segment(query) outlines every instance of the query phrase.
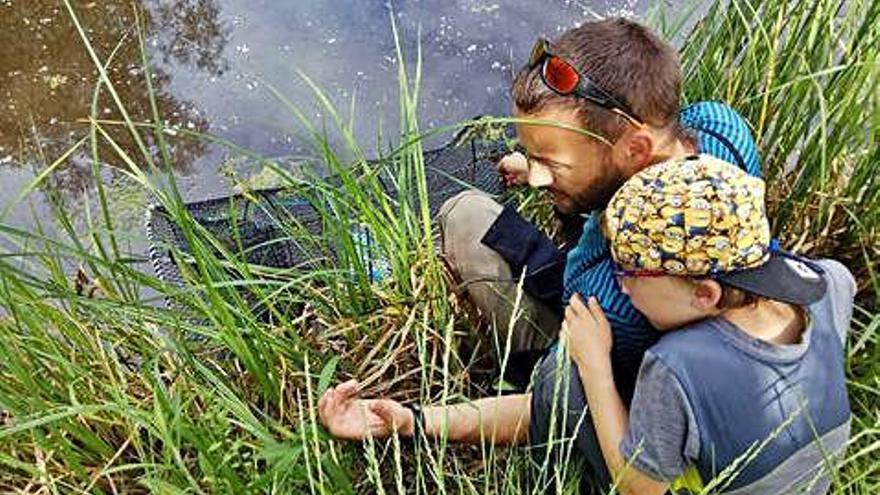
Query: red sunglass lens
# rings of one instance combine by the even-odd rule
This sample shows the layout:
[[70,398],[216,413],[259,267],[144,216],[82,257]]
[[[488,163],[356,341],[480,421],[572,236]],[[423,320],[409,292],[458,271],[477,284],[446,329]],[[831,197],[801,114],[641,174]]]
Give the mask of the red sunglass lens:
[[579,76],[575,69],[561,58],[554,56],[550,56],[546,61],[543,70],[543,74],[546,84],[554,90],[562,94],[571,94],[577,86],[579,81]]

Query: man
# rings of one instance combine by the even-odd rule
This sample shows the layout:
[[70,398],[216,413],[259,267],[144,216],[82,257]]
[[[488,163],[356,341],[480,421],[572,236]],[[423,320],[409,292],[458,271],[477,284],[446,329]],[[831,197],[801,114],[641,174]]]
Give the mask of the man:
[[[656,333],[628,301],[614,281],[607,244],[600,231],[598,220],[601,210],[623,181],[653,163],[700,151],[739,165],[753,175],[760,175],[759,158],[745,122],[728,107],[715,103],[699,103],[679,112],[681,74],[677,52],[648,29],[632,21],[617,18],[586,24],[563,34],[554,44],[539,39],[527,64],[513,81],[514,116],[532,121],[517,124],[517,134],[526,154],[507,156],[498,166],[510,184],[524,183],[550,191],[568,235],[562,249],[515,213],[476,191],[467,191],[449,200],[440,210],[439,220],[445,256],[459,276],[471,299],[504,340],[511,317],[518,276],[525,271],[523,313],[513,324],[512,349],[518,351],[546,347],[558,334],[563,308],[573,293],[596,297],[612,326],[615,344],[611,356],[616,385],[625,402],[629,402],[643,353],[656,341]],[[584,404],[582,386],[573,366],[560,379],[553,354],[542,363],[531,393],[479,400],[465,405],[411,411],[391,400],[357,400],[357,382],[348,382],[328,391],[320,402],[321,420],[334,435],[351,439],[387,435],[393,426],[406,436],[421,428],[427,436],[446,431],[450,440],[473,441],[490,438],[497,443],[529,442],[539,447],[547,444],[553,431],[560,435],[560,427],[550,422],[551,411],[561,410],[561,434],[574,438],[579,451],[590,462],[591,478],[606,486],[609,478],[593,429],[583,410],[568,409],[567,404]],[[558,383],[564,383],[562,393],[553,393]],[[538,448],[538,457],[550,459]],[[589,215],[581,228],[583,214]]]

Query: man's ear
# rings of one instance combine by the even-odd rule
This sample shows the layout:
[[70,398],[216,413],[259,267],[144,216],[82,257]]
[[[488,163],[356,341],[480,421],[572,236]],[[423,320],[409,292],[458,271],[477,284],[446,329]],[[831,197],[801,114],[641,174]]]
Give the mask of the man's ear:
[[625,177],[629,177],[641,171],[651,163],[654,155],[654,138],[649,131],[642,129],[636,129],[624,134],[617,142],[615,148],[617,148],[619,169]]
[[702,312],[710,312],[716,310],[718,304],[721,300],[723,293],[722,286],[716,281],[708,279],[704,280],[699,280],[694,284],[692,302],[692,306],[696,309]]

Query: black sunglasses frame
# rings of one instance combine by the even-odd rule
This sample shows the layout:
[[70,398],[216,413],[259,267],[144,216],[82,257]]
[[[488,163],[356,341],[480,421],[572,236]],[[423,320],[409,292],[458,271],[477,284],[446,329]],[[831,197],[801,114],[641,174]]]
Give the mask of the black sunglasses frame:
[[[643,120],[620,98],[614,96],[581,73],[568,61],[552,52],[550,42],[544,38],[538,38],[532,50],[529,61],[529,69],[533,69],[541,63],[540,75],[543,83],[549,88],[561,96],[574,96],[582,98],[610,111],[618,114],[641,128],[645,125]],[[547,82],[546,73],[548,61],[552,58],[557,58],[570,67],[578,77],[577,85],[569,92],[563,92]]]

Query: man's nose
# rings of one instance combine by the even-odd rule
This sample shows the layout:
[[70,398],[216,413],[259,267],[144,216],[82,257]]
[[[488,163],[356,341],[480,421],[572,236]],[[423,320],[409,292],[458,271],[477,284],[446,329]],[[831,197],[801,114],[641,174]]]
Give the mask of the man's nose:
[[531,187],[537,188],[548,187],[553,183],[553,177],[549,169],[549,168],[534,160],[532,160],[529,165],[528,178],[528,182]]

